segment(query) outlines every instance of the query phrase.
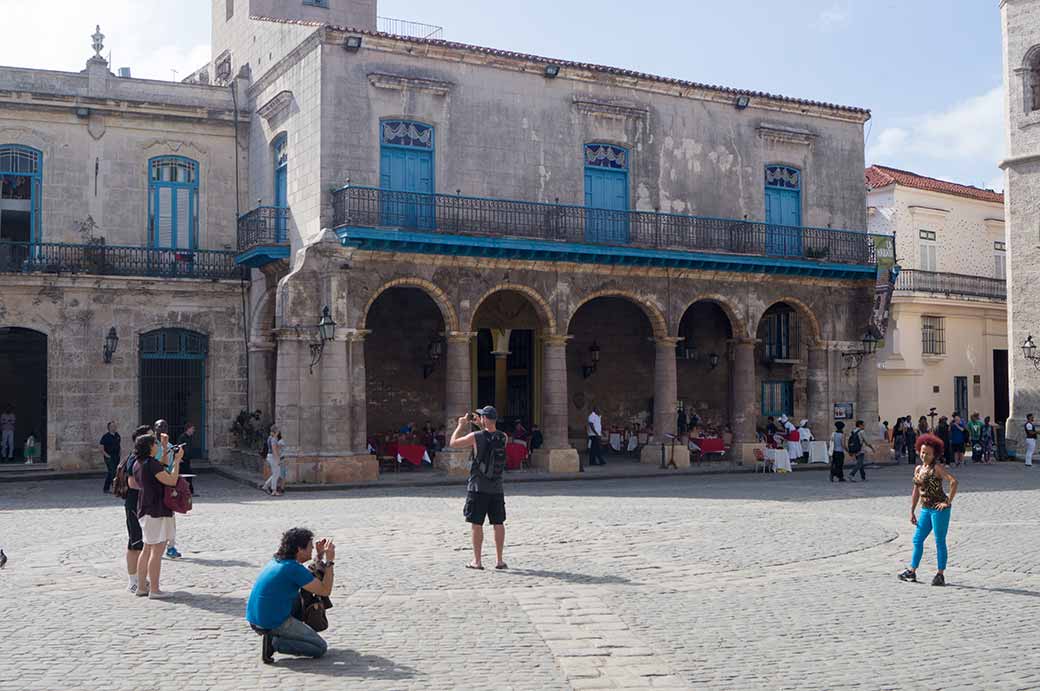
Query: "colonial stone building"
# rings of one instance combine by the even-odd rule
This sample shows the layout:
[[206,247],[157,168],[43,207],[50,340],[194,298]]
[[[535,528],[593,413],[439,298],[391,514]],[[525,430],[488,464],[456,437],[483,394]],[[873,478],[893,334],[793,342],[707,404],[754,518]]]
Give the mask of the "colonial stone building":
[[[876,365],[860,344],[872,321],[878,260],[892,257],[891,238],[867,235],[862,175],[865,110],[707,85],[604,67],[380,31],[374,1],[213,0],[213,61],[171,89],[223,98],[227,120],[207,112],[205,127],[223,128],[229,144],[224,163],[233,166],[238,136],[242,199],[251,200],[238,219],[237,262],[251,272],[244,319],[236,283],[223,295],[200,286],[200,296],[225,301],[227,352],[249,384],[236,379],[220,430],[239,406],[274,415],[289,443],[291,481],[371,480],[378,473],[368,442],[407,423],[447,425],[478,403],[495,403],[509,423],[540,424],[546,441],[534,462],[552,470],[576,470],[589,410],[598,406],[608,426],[653,425],[654,436],[642,456],[656,463],[681,405],[714,426],[732,429],[740,453],[769,413],[811,418],[820,432],[830,428],[835,403],[852,403],[855,417],[877,420]],[[440,453],[435,464],[451,473],[465,469],[464,458]],[[233,190],[227,189],[221,213],[232,224]],[[335,331],[316,329],[326,309]]]
[[1007,146],[1007,158],[1000,164],[1005,172],[1005,209],[1007,224],[1008,331],[1012,401],[1007,433],[1009,449],[1022,453],[1025,416],[1030,413],[1040,415],[1040,360],[1026,358],[1023,346],[1029,336],[1040,339],[1040,304],[1037,287],[1040,276],[1040,140],[1040,0],[1001,0],[1000,7],[1002,13]]
[[937,415],[981,413],[1003,425],[1009,413],[1006,307],[1006,248],[1003,195],[993,191],[944,181],[876,164],[866,170],[869,231],[894,235],[897,259],[901,269],[895,284],[888,335],[878,357],[880,414],[890,421],[911,413],[915,421],[935,407]]

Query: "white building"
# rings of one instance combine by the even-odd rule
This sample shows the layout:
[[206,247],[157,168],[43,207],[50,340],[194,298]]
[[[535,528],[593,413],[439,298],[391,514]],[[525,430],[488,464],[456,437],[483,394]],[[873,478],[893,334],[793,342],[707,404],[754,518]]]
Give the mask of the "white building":
[[981,413],[1002,425],[1008,414],[1008,345],[1006,315],[1006,258],[1003,195],[994,191],[943,181],[875,164],[865,171],[868,194],[868,227],[871,232],[895,233],[897,260],[902,269],[893,298],[888,336],[878,358],[879,378],[879,406],[882,419],[892,420],[910,413],[916,419],[934,407],[938,415]]

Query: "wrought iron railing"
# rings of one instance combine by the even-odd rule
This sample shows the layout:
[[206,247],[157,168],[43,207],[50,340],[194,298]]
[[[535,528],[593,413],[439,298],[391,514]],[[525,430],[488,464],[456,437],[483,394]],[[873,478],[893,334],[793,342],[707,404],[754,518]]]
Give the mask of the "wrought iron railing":
[[257,246],[276,244],[286,244],[288,240],[287,230],[289,215],[289,209],[281,207],[260,206],[238,217],[237,231],[238,249],[241,252]]
[[899,292],[917,292],[1007,300],[1006,280],[987,277],[907,269],[901,271],[896,279],[895,290]]
[[187,250],[93,244],[39,243],[0,241],[0,273],[13,273],[89,274],[107,276],[136,276],[169,278],[228,279],[239,280],[243,275],[243,269],[235,263],[235,252],[216,250]]
[[423,39],[443,39],[443,27],[410,21],[380,16],[377,19],[377,28],[378,32]]
[[334,225],[386,226],[410,230],[495,237],[510,236],[575,243],[587,243],[806,259],[849,264],[876,264],[879,256],[892,257],[892,237],[847,230],[774,225],[753,221],[689,216],[649,211],[617,211],[556,203],[546,203],[438,194],[422,194],[348,185],[333,192]]

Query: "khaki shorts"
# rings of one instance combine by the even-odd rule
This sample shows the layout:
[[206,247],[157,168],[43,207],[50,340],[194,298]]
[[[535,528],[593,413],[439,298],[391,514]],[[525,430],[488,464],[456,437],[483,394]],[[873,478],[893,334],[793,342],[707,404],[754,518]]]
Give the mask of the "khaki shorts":
[[176,527],[174,517],[162,517],[142,516],[140,521],[144,544],[149,545],[171,543],[175,538]]

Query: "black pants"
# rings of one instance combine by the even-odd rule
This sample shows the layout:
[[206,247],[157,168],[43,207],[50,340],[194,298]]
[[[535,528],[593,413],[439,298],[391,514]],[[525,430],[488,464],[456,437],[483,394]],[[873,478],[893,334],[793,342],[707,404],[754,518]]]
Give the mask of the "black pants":
[[115,477],[118,463],[117,459],[113,457],[105,456],[106,474],[103,487],[103,492],[108,493],[110,490]]
[[844,481],[844,452],[833,452],[830,469],[830,476],[831,480],[837,478],[842,481]]
[[603,457],[599,436],[589,436],[589,465],[605,465],[605,461]]
[[[192,474],[191,461],[187,459],[185,459],[180,462],[180,474]],[[191,493],[194,494],[193,478],[186,478],[188,484],[190,489]]]

